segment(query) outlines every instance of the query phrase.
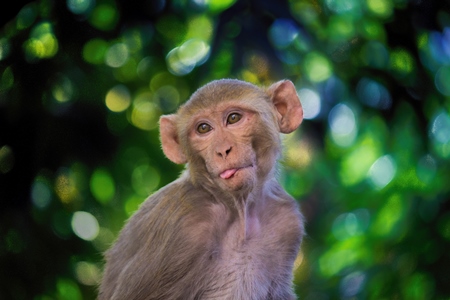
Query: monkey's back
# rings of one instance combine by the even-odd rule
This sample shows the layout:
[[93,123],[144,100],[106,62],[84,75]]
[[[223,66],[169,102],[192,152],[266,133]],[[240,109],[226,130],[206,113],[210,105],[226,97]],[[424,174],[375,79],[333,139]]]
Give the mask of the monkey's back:
[[241,240],[242,227],[238,217],[224,204],[215,200],[208,192],[198,188],[194,188],[186,177],[182,177],[149,197],[127,223],[114,246],[108,252],[106,256],[107,263],[98,299],[278,299],[294,299],[291,288],[292,276],[292,265],[298,250],[303,230],[301,216],[293,199],[289,196],[276,184],[266,210],[248,218],[249,226],[245,240]]

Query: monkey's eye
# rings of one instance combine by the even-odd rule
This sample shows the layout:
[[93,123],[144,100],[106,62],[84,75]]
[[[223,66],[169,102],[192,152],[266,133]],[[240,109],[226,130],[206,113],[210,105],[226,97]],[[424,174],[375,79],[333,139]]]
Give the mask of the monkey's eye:
[[233,124],[238,122],[242,117],[243,116],[237,113],[231,113],[227,118],[227,123],[229,124]]
[[211,130],[211,126],[205,123],[201,123],[197,128],[197,132],[201,133],[202,134],[209,132]]

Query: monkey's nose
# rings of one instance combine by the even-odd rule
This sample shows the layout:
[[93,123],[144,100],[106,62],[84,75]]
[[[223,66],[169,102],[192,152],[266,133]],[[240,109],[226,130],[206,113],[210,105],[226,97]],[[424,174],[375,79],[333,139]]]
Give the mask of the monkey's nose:
[[216,152],[221,158],[226,158],[229,154],[232,148],[231,146],[227,146],[229,147],[225,147],[222,151],[221,149],[217,149]]

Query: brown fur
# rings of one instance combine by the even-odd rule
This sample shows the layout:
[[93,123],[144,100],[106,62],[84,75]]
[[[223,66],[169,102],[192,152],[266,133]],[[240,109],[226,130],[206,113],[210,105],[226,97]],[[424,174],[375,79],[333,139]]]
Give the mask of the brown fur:
[[[241,300],[254,299],[296,299],[292,290],[292,269],[303,235],[303,220],[296,203],[282,188],[275,179],[275,165],[281,149],[279,132],[287,133],[297,129],[302,119],[302,109],[293,84],[289,81],[280,81],[265,90],[243,81],[226,79],[211,82],[194,93],[189,101],[178,110],[177,114],[162,117],[160,122],[162,147],[167,157],[176,163],[187,163],[186,169],[180,178],[150,196],[126,224],[114,246],[107,252],[105,271],[99,294],[99,299],[231,299]],[[212,129],[204,135],[195,131],[200,123],[208,123]],[[227,123],[227,116],[231,113],[238,113],[243,117],[234,124]],[[221,178],[225,170],[237,170],[231,177]]]

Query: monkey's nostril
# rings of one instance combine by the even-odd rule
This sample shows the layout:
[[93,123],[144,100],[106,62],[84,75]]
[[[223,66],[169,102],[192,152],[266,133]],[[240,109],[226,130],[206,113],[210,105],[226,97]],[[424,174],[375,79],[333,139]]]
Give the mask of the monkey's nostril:
[[229,147],[229,148],[223,151],[224,150],[217,150],[216,152],[219,157],[223,158],[227,157],[230,152],[232,148],[233,147]]

